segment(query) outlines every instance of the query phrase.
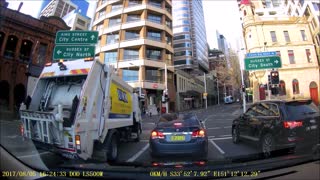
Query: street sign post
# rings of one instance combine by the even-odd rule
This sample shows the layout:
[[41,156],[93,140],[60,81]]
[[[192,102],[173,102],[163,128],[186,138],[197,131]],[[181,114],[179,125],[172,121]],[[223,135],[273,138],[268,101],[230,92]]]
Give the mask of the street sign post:
[[98,41],[98,31],[68,31],[62,30],[64,31],[58,31],[56,35],[55,44],[79,44],[77,45],[83,44],[81,45],[88,44],[96,44]]
[[268,56],[264,57],[259,57],[245,58],[245,70],[253,70],[266,69],[281,68],[282,66],[282,64],[279,56]]
[[56,45],[54,49],[53,59],[75,59],[89,57],[94,57],[95,53],[95,46],[93,45],[86,45],[88,46],[80,45],[71,45],[73,46],[65,45]]

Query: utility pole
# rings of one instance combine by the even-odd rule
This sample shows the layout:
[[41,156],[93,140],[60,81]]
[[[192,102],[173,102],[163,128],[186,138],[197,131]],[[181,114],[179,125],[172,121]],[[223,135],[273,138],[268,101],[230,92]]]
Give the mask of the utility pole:
[[205,90],[205,94],[206,96],[204,96],[205,100],[205,108],[207,109],[207,93],[206,80],[206,75],[204,72],[204,82]]
[[[165,62],[165,91],[167,95],[168,93],[168,85],[167,82],[168,84],[167,79],[167,66]],[[165,103],[166,109],[166,113],[168,113],[168,104],[167,99]]]
[[218,78],[218,74],[217,77],[217,81],[216,79],[217,83],[217,93],[218,101],[218,105],[220,105],[220,102],[219,95],[220,97],[219,92],[219,87]]

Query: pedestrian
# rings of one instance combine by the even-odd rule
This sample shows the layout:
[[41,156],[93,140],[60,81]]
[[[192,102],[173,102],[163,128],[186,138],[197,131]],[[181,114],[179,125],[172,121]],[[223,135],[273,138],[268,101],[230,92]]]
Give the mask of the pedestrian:
[[158,105],[157,110],[159,116],[160,114],[160,109]]
[[149,111],[149,115],[151,118],[152,114],[151,110],[149,110]]

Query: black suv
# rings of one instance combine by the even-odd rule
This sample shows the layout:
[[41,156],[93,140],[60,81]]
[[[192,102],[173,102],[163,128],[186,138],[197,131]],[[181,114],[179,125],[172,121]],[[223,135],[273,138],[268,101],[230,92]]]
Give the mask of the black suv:
[[255,142],[261,150],[265,157],[269,157],[273,151],[283,149],[293,149],[297,147],[313,147],[319,144],[319,133],[320,123],[319,108],[310,100],[292,100],[288,101],[282,100],[271,100],[267,101],[263,101],[253,104],[246,112],[232,122],[232,139],[234,143],[238,143],[241,140],[247,140]]

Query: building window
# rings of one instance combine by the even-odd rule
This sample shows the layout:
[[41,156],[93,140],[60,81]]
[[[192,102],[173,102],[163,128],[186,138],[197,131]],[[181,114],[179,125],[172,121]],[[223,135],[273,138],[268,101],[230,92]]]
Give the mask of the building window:
[[192,56],[192,51],[190,51],[186,50],[188,51],[184,51],[176,52],[175,51],[174,56]]
[[140,19],[140,15],[135,15],[137,14],[131,15],[133,14],[127,16],[127,22],[133,22],[141,20]]
[[286,95],[286,90],[285,83],[282,79],[279,84],[279,95]]
[[306,38],[305,30],[300,30],[302,39],[303,41],[307,41],[307,36]]
[[111,44],[119,42],[119,34],[111,34],[107,35],[107,42],[105,43],[110,44]]
[[129,0],[129,4],[128,5],[130,6],[139,5],[143,2],[140,0]]
[[172,43],[172,37],[168,36],[166,36],[166,43],[169,45],[173,44]]
[[280,51],[276,51],[276,56],[282,57],[281,56],[281,52]]
[[161,41],[161,33],[160,32],[152,31],[148,31],[147,34],[148,39],[156,40],[157,41]]
[[270,31],[270,35],[271,35],[272,42],[277,42],[277,39],[275,31]]
[[288,55],[290,64],[295,64],[295,58],[293,50],[288,50]]
[[37,59],[37,64],[42,65],[45,63],[46,56],[48,47],[48,45],[43,43],[40,43],[38,56]]
[[126,40],[133,39],[138,39],[140,36],[139,31],[132,31],[134,30],[130,31],[128,30],[127,32],[126,30],[125,37]]
[[115,11],[120,9],[124,6],[121,4],[116,4],[112,5],[112,7],[111,11]]
[[161,20],[162,19],[161,16],[150,14],[148,16],[148,20],[156,23],[161,24],[162,23]]
[[105,52],[104,58],[105,64],[114,63],[118,62],[117,61],[117,53],[118,55],[117,51],[112,51],[108,52]]
[[182,35],[174,36],[174,40],[188,39],[190,40],[191,39],[189,34],[186,34]]
[[86,22],[80,19],[77,19],[77,23],[82,26],[85,26],[86,24]]
[[137,70],[129,70],[123,69],[122,72],[122,76],[123,80],[127,82],[134,81],[138,81],[139,79],[139,71]]
[[311,54],[310,49],[306,49],[306,55],[308,63],[312,63]]
[[290,42],[290,39],[288,31],[283,31],[285,39],[286,42]]
[[166,26],[171,29],[172,27],[172,21],[166,20]]
[[120,17],[118,18],[109,19],[109,27],[113,26],[118,25],[121,23],[121,18]]
[[135,49],[124,49],[124,54],[122,55],[124,55],[123,59],[126,60],[130,60],[139,59],[139,50]]
[[174,44],[174,46],[172,47],[176,48],[189,47],[192,45],[188,42],[184,43]]
[[98,17],[99,15],[99,18],[105,15],[105,10],[101,10],[103,11],[100,11]]
[[155,6],[161,8],[162,8],[161,2],[160,2],[156,0],[149,0],[148,3],[149,4],[153,6]]
[[145,77],[147,81],[156,82],[161,82],[162,79],[160,71],[156,70],[148,70],[147,68],[146,73],[146,77]]
[[146,56],[148,59],[152,59],[161,60],[161,51],[160,50],[148,49],[146,51]]
[[292,81],[293,93],[294,94],[299,94],[300,93],[299,90],[299,83],[297,79],[295,79]]

